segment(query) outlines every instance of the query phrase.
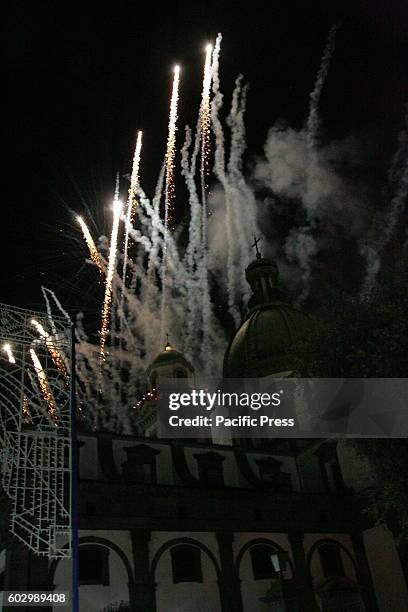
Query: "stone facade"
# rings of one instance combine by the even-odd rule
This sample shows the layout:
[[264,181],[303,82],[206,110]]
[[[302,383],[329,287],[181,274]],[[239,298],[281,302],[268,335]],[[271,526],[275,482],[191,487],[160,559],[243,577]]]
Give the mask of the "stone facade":
[[[361,511],[355,482],[346,479],[337,492],[325,476],[322,456],[338,457],[336,442],[327,450],[327,442],[276,441],[274,447],[249,448],[153,440],[125,436],[81,434],[79,511],[80,549],[103,553],[104,572],[92,583],[81,575],[81,611],[99,612],[111,604],[129,601],[137,612],[207,611],[216,612],[263,612],[282,609],[282,593],[288,610],[304,611],[325,610],[408,611],[406,589],[392,536],[384,527],[371,528]],[[48,563],[35,559],[17,542],[7,550],[6,587],[70,588],[70,564],[66,561]],[[282,575],[257,575],[253,551],[286,551],[289,559]],[[174,550],[198,551],[199,576],[175,577]],[[204,479],[199,465],[208,460],[208,454],[218,457],[222,480],[212,484]],[[391,561],[394,569],[394,599],[400,607],[388,608],[389,598],[380,585]],[[275,477],[263,478],[264,462],[273,464]],[[330,565],[337,558],[339,575],[329,575]],[[144,460],[149,469],[141,469]]]

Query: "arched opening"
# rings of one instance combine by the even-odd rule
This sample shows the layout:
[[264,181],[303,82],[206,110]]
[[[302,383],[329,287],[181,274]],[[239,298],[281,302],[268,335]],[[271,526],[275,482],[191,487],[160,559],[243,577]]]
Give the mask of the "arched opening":
[[[265,538],[259,538],[247,542],[239,552],[236,563],[241,583],[241,591],[244,610],[256,610],[260,612],[266,612],[272,610],[276,612],[281,612],[288,610],[297,610],[296,589],[293,567],[291,561],[288,557],[286,566],[282,572],[276,572],[273,559],[280,553],[281,556],[285,552],[279,544]],[[264,599],[270,601],[260,601]]]
[[79,582],[80,586],[89,585],[96,585],[109,586],[111,577],[110,573],[109,554],[110,550],[108,547],[95,544],[84,544],[79,547],[78,555],[79,559]]
[[197,547],[191,545],[181,544],[170,549],[172,565],[172,573],[173,585],[182,582],[197,582],[201,583],[203,579],[201,554],[201,550]]
[[365,610],[361,593],[361,588],[357,581],[356,565],[352,555],[343,544],[333,539],[327,539],[318,540],[312,547],[308,555],[309,566],[317,598],[323,612],[351,609],[357,612],[364,612]]
[[165,543],[157,552],[152,562],[151,570],[152,578],[156,584],[156,612],[178,612],[182,601],[184,609],[189,609],[199,612],[221,612],[221,607],[218,581],[220,577],[220,571],[215,557],[205,545],[191,538],[179,538]]
[[[129,591],[133,584],[133,573],[128,558],[121,548],[113,542],[104,538],[90,537],[79,538],[79,560],[80,586],[79,590],[80,608],[89,612],[100,612],[110,606],[118,604],[122,601],[129,602],[130,598]],[[71,578],[71,561],[66,559],[52,561],[50,568],[50,577],[55,589],[70,590]],[[55,612],[58,612],[59,608],[55,608]]]
[[324,577],[337,576],[344,576],[345,574],[340,546],[330,542],[321,544],[317,549],[319,554],[322,571]]

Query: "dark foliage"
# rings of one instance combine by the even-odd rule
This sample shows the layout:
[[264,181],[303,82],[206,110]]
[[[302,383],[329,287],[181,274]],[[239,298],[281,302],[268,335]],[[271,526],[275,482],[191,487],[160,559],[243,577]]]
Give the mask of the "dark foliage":
[[[319,322],[312,337],[308,339],[300,353],[305,356],[299,362],[299,370],[312,377],[406,378],[408,370],[408,328],[407,324],[408,302],[408,255],[400,252],[396,266],[384,269],[378,279],[378,283],[369,298],[361,299],[347,295],[339,291],[330,294],[319,314]],[[375,522],[386,522],[400,541],[408,537],[408,441],[404,439],[360,439],[350,441],[360,455],[368,459],[377,478],[378,487],[368,495],[367,512]]]

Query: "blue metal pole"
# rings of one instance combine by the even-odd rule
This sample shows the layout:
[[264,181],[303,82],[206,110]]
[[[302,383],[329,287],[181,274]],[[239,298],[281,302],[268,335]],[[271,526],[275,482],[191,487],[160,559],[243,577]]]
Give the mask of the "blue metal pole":
[[71,325],[71,353],[70,400],[71,422],[71,543],[72,565],[72,612],[79,612],[79,575],[78,542],[78,490],[79,476],[78,465],[76,403],[76,384],[75,361],[75,326],[73,322]]

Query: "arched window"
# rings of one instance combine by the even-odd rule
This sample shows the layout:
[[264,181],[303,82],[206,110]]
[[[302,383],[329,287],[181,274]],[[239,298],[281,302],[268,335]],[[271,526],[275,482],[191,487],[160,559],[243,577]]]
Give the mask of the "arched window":
[[171,554],[173,578],[173,583],[186,582],[202,582],[201,550],[195,546],[185,545],[179,545],[171,549]]
[[325,577],[338,576],[344,576],[345,573],[342,559],[340,547],[333,543],[324,543],[318,547],[318,551],[320,558],[323,574]]
[[253,574],[254,580],[272,579],[275,575],[275,571],[273,566],[271,557],[275,550],[274,548],[265,544],[259,544],[250,548],[250,552]]
[[109,586],[109,549],[104,546],[92,545],[85,544],[79,547],[79,581],[80,585],[98,585]]

